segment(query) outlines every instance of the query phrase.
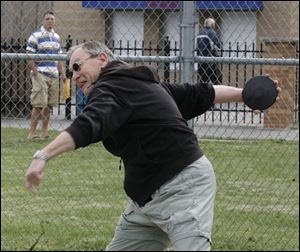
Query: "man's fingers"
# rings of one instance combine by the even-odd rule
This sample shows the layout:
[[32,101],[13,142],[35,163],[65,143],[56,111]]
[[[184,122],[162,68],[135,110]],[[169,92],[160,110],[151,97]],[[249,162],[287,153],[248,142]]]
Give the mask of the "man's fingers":
[[278,81],[279,80],[274,80],[274,83],[277,88],[279,83]]
[[277,102],[280,98],[279,93],[283,90],[279,87],[278,83],[279,84],[278,80],[274,80],[274,83],[276,87],[277,93],[278,91],[278,97],[277,95],[276,100]]
[[42,178],[42,173],[38,172],[33,172],[35,173],[31,173],[27,174],[26,183],[26,187],[28,191],[34,194],[36,194],[36,188],[39,184]]
[[277,102],[280,98],[280,96],[279,96],[281,91],[283,90],[278,86],[278,82],[279,83],[276,79],[274,82],[276,86],[276,89],[278,93],[278,97],[277,95],[276,100]]
[[26,182],[26,187],[29,192],[35,195],[36,194],[37,194],[36,190],[34,186],[31,182],[27,181]]

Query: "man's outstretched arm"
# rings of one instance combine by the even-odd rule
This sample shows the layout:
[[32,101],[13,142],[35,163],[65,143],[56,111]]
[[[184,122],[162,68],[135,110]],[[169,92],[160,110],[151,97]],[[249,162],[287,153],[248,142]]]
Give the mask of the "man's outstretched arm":
[[242,93],[243,88],[239,88],[221,85],[214,85],[215,95],[214,104],[220,103],[233,102],[243,102]]
[[[220,103],[235,102],[243,102],[242,93],[243,89],[241,88],[232,87],[223,85],[214,85],[213,87],[215,91],[215,95],[214,104]],[[278,87],[278,81],[276,80],[274,80],[274,82],[277,88],[278,93],[282,90],[280,89],[282,88]],[[279,95],[277,98],[278,101],[279,97]]]

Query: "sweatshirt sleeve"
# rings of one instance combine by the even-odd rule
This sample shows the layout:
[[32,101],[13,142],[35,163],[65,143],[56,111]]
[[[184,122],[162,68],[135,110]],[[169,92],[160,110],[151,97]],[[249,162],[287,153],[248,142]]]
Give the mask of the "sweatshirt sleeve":
[[94,87],[91,91],[90,95],[88,96],[87,103],[83,111],[74,121],[69,127],[65,129],[72,137],[75,143],[76,149],[80,147],[84,147],[92,143],[95,143],[103,140],[107,137],[113,133],[127,121],[131,114],[131,109],[121,96],[120,94],[117,95],[114,89],[104,85],[100,85]]
[[199,83],[193,85],[186,83],[180,85],[176,84],[168,84],[164,83],[163,85],[165,89],[169,92],[175,101],[184,119],[189,120],[206,112],[213,104],[215,97],[215,92],[213,87],[211,84]]

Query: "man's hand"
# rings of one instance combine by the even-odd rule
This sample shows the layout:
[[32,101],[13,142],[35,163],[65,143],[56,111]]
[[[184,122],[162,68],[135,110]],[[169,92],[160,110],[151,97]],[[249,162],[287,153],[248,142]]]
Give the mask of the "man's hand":
[[30,77],[32,78],[37,76],[38,72],[36,68],[33,68],[30,72]]
[[280,92],[283,90],[279,87],[279,83],[278,80],[274,80],[274,84],[276,85],[276,88],[278,92],[278,97],[277,95],[276,100],[277,102],[280,98]]
[[26,173],[26,187],[28,191],[34,194],[36,193],[36,188],[40,183],[43,177],[44,173],[44,169],[46,165],[46,161],[47,161],[61,154],[75,149],[75,143],[71,135],[67,131],[63,131],[50,143],[45,147],[41,150],[36,152],[30,165]]
[[61,74],[63,75],[60,75],[61,80],[64,84],[67,79],[66,75],[65,74]]
[[[275,103],[279,101],[280,99],[280,92],[283,90],[279,87],[279,83],[278,80],[274,80],[274,84],[276,87],[277,92],[278,92]],[[263,111],[260,110],[253,110],[254,114],[259,114]],[[264,76],[269,77],[269,75],[267,74]]]
[[34,194],[36,194],[36,188],[40,183],[42,179],[44,174],[44,170],[46,163],[46,161],[37,159],[34,159],[31,163],[26,173],[26,187],[28,191]]

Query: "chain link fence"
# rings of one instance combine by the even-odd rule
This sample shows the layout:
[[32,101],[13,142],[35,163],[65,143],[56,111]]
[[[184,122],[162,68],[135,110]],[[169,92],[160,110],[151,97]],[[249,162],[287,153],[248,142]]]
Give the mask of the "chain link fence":
[[[246,81],[254,76],[267,74],[273,79],[277,79],[282,89],[280,101],[267,110],[255,113],[242,103],[235,103],[216,105],[204,114],[190,122],[199,138],[200,145],[214,165],[218,183],[213,234],[213,250],[299,250],[299,244],[299,2],[287,1],[99,1],[1,1],[1,10],[1,250],[103,250],[112,237],[116,223],[128,200],[122,189],[123,172],[118,170],[119,161],[105,151],[100,143],[60,157],[48,164],[45,179],[38,195],[33,197],[26,192],[24,186],[25,172],[34,152],[46,144],[48,140],[27,140],[31,111],[30,96],[32,87],[27,59],[54,60],[66,60],[66,53],[71,46],[90,40],[98,40],[104,43],[121,59],[136,65],[142,64],[155,66],[162,81],[173,83],[192,83],[201,82],[206,74],[206,80],[213,82],[212,75],[218,71],[217,80],[224,85],[243,87]],[[70,124],[83,109],[86,101],[82,92],[72,82],[68,97],[63,96],[64,85],[60,80],[58,106],[54,107],[50,119],[50,140]],[[27,41],[31,33],[41,26],[44,13],[50,10],[55,14],[55,31],[61,36],[63,55],[26,54]],[[200,55],[197,41],[208,17],[216,21],[215,28],[220,44],[215,55]]]

